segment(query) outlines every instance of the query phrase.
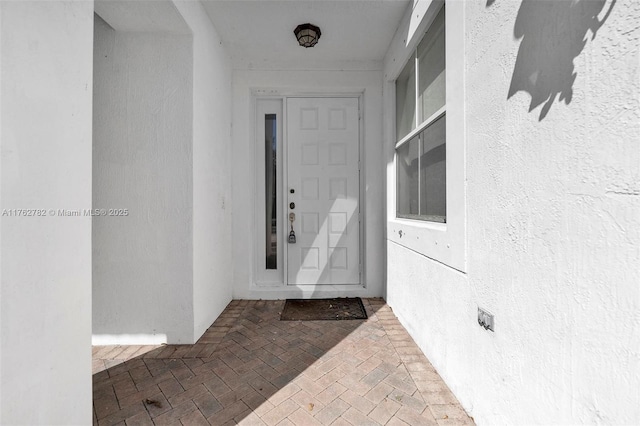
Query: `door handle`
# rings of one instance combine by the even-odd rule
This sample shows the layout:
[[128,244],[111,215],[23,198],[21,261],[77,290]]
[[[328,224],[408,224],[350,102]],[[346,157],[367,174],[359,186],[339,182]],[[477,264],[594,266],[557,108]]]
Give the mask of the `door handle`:
[[288,241],[289,244],[295,244],[296,242],[296,238],[295,233],[293,227],[293,223],[295,219],[295,213],[291,212],[289,215],[289,219],[291,224],[291,230],[289,234]]

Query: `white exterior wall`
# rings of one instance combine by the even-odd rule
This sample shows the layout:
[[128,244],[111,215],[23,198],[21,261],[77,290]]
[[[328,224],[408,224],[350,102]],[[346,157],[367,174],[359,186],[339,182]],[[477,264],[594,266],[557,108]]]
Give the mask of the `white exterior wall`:
[[46,216],[34,217],[1,216],[0,349],[0,424],[15,425],[91,424],[91,217],[56,217],[48,211],[84,209],[91,207],[91,147],[93,2],[52,2],[0,2],[0,93],[1,151],[0,162],[2,184],[0,194],[1,209],[44,209]]
[[233,280],[232,258],[231,221],[231,62],[219,36],[199,2],[188,1],[174,3],[193,33],[193,291],[194,339],[198,339],[231,301]]
[[230,174],[231,80],[230,60],[220,39],[199,2],[99,3],[97,11],[110,19],[117,32],[102,23],[96,47],[96,121],[94,162],[96,166],[94,206],[127,205],[131,213],[125,219],[99,218],[94,233],[94,344],[193,343],[201,336],[231,300],[232,273],[231,264]]
[[[593,40],[593,15],[603,18],[612,2],[464,2],[464,44],[465,80],[465,107],[466,218],[466,274],[390,241],[388,245],[387,301],[477,424],[640,424],[640,195],[640,132],[639,2],[618,1]],[[392,163],[393,141],[392,91],[385,92],[387,162]],[[554,102],[541,120],[542,105],[529,112],[531,97],[543,100],[559,91],[570,99]],[[495,315],[495,333],[486,331],[477,324],[477,306],[484,307]],[[508,98],[512,77],[516,87],[528,88]],[[388,197],[388,217],[395,216],[394,200]],[[398,46],[387,54],[387,61],[400,54]],[[406,23],[399,34],[408,32]]]
[[94,142],[93,207],[97,209],[128,208],[128,215],[121,217],[95,217],[93,223],[93,324],[94,344],[193,343],[192,172],[192,44],[190,36],[155,33],[139,33],[115,31],[98,18],[96,22],[94,61]]
[[[379,171],[382,165],[382,71],[312,71],[291,70],[285,71],[263,70],[234,70],[233,79],[233,186],[233,199],[234,213],[233,217],[234,299],[272,299],[292,297],[383,296],[384,222],[384,207],[383,176]],[[325,286],[311,286],[304,290],[284,286],[268,287],[256,286],[254,246],[261,243],[256,240],[254,194],[259,193],[255,186],[255,107],[252,96],[252,90],[260,90],[259,96],[277,96],[303,94],[339,95],[344,94],[354,95],[363,94],[364,152],[361,157],[364,166],[361,173],[365,189],[360,199],[360,208],[364,215],[364,261],[365,268],[364,275],[365,286],[349,286],[349,290],[338,290]]]

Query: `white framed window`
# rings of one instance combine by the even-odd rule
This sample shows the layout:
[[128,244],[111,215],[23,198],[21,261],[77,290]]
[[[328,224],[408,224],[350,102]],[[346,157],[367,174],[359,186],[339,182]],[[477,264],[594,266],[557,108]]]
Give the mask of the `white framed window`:
[[[387,239],[462,272],[466,272],[466,193],[465,170],[465,91],[464,82],[465,40],[464,1],[434,1],[418,2],[406,23],[407,27],[400,29],[385,60],[387,104],[386,110],[394,119],[387,136],[394,138],[392,167],[388,171],[388,204]],[[420,16],[420,22],[411,21],[414,16]]]
[[445,8],[442,7],[396,81],[396,135],[399,140],[396,145],[396,169],[397,173],[396,186],[396,216],[402,218],[446,223],[446,101]]

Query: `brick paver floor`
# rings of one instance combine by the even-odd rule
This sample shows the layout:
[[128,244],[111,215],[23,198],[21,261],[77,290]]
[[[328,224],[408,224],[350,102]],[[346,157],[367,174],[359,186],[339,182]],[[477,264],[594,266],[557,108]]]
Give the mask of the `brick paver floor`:
[[280,321],[279,316],[285,301],[233,301],[195,345],[129,346],[97,346],[93,348],[93,381],[94,425],[234,425],[470,425],[474,423],[382,299],[363,299],[369,319],[337,321]]

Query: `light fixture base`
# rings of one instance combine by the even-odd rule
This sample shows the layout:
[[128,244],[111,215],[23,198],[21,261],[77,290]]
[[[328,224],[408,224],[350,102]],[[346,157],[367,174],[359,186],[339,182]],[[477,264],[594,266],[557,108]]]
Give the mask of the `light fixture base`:
[[294,31],[295,36],[298,41],[299,45],[307,48],[312,47],[316,45],[321,35],[320,28],[316,26],[309,23],[305,23],[297,26]]

